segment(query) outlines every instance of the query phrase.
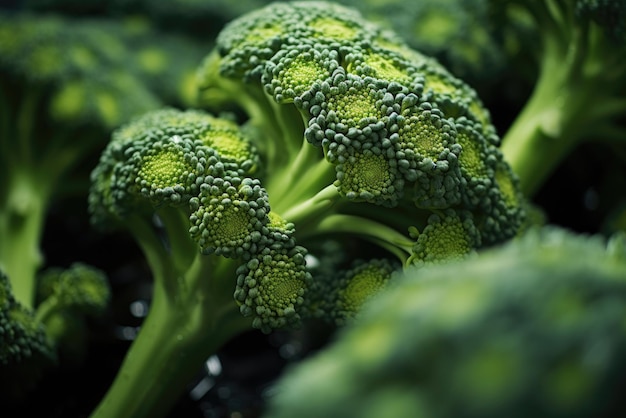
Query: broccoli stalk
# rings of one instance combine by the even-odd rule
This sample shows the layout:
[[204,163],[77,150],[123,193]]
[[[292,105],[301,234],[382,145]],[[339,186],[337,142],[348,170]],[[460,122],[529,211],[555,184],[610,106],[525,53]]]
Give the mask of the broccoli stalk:
[[[176,275],[167,277],[163,274],[155,274],[149,315],[142,324],[141,330],[124,360],[119,373],[104,399],[93,413],[93,417],[108,417],[124,415],[135,416],[155,416],[169,409],[176,401],[208,356],[234,336],[251,328],[251,319],[241,315],[238,306],[233,303],[232,284],[219,282],[232,278],[233,272],[231,266],[215,269],[217,260],[213,257],[201,256],[195,261],[191,271],[181,277]],[[174,270],[173,263],[157,261],[148,256],[153,271],[158,272],[165,268]],[[160,254],[168,259],[168,255]]]
[[[615,142],[624,140],[622,130],[617,124],[626,110],[624,76],[626,58],[624,21],[626,21],[626,3],[620,0],[599,2],[595,1],[541,1],[508,2],[505,6],[501,4],[495,7],[511,7],[508,3],[514,3],[516,18],[522,13],[527,17],[534,33],[538,34],[539,48],[535,43],[526,45],[529,55],[534,57],[538,64],[538,75],[531,95],[512,125],[503,137],[502,150],[507,160],[520,179],[523,191],[528,195],[535,193],[546,179],[571,151],[584,141]],[[501,19],[497,25],[506,25],[511,20]]]

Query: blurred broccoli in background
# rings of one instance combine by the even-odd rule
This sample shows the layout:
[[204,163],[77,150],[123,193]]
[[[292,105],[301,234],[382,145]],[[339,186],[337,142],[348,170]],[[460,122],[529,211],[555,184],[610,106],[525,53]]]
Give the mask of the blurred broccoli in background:
[[80,364],[86,353],[86,347],[89,337],[88,322],[102,316],[108,307],[111,294],[107,277],[103,271],[82,263],[76,263],[66,269],[60,268],[49,268],[37,278],[36,289],[37,296],[34,309],[24,304],[14,297],[10,278],[0,270],[0,376],[0,405],[14,405],[25,400],[39,383],[45,374],[55,367]]
[[[494,0],[489,3],[500,31],[518,45],[517,56],[511,58],[523,68],[533,67],[535,77],[533,81],[534,89],[512,125],[503,136],[502,150],[513,169],[520,176],[522,189],[529,196],[534,194],[565,158],[585,142],[590,142],[604,155],[611,155],[606,160],[609,168],[612,159],[621,158],[621,165],[624,161],[626,94],[626,0],[606,0],[546,1],[542,0],[501,2]],[[625,186],[624,182],[617,182],[612,185],[618,189]]]
[[598,236],[584,236],[553,228],[532,230],[523,237],[496,249],[486,251],[475,257],[443,266],[410,270],[362,310],[359,321],[343,330],[335,342],[318,354],[289,370],[273,391],[266,417],[369,417],[392,416],[430,417],[611,417],[624,415],[625,409],[619,389],[624,382],[626,337],[623,324],[626,311],[626,235],[621,234],[608,241]]
[[0,19],[0,194],[0,266],[11,279],[16,298],[27,307],[33,307],[35,295],[34,281],[37,270],[45,263],[39,245],[49,205],[72,193],[86,192],[88,184],[79,173],[82,165],[101,150],[111,129],[128,118],[161,105],[161,101],[149,90],[145,82],[126,69],[130,54],[119,36],[96,22],[85,23],[58,18],[21,14],[1,14]]

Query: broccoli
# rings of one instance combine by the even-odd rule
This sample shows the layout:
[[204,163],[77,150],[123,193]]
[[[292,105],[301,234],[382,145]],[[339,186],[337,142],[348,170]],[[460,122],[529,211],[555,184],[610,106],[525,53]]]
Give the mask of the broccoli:
[[360,259],[354,260],[349,268],[330,273],[325,271],[313,275],[313,280],[309,288],[303,311],[305,317],[319,319],[342,326],[353,321],[359,314],[366,303],[385,289],[392,278],[400,269],[397,262],[387,259],[374,259],[366,260]]
[[[270,212],[268,193],[254,176],[260,166],[258,150],[239,126],[229,119],[213,116],[199,110],[165,108],[148,113],[117,129],[93,172],[89,206],[94,225],[103,230],[126,230],[132,235],[144,253],[153,275],[153,293],[149,312],[118,373],[118,377],[95,412],[93,416],[115,416],[122,413],[137,416],[152,416],[166,411],[209,355],[235,335],[255,327],[267,332],[274,328],[296,324],[299,319],[298,309],[311,274],[305,268],[306,250],[296,244],[291,225]],[[147,380],[155,383],[150,387],[139,390]]]
[[533,1],[491,1],[496,24],[509,40],[517,45],[516,55],[525,59],[520,68],[528,68],[530,63],[536,64],[534,88],[528,100],[502,139],[502,151],[513,169],[521,179],[521,187],[528,196],[534,194],[544,182],[568,155],[583,142],[606,143],[609,149],[617,149],[624,140],[623,127],[623,116],[626,110],[624,96],[626,89],[624,74],[626,70],[626,2],[622,0]]
[[[356,10],[325,2],[274,3],[233,20],[219,33],[215,50],[209,52],[199,69],[200,109],[165,108],[149,112],[116,129],[92,174],[89,207],[93,224],[100,229],[129,231],[145,255],[155,282],[150,311],[111,388],[93,416],[152,416],[166,411],[204,360],[235,335],[252,328],[266,332],[300,325],[310,315],[341,323],[349,321],[391,280],[394,270],[467,256],[477,249],[502,243],[517,235],[524,224],[526,208],[516,178],[499,150],[499,137],[475,91],[432,59],[416,52],[391,33],[364,19]],[[315,288],[312,269],[306,264],[320,254],[329,238],[360,255],[343,261],[368,260],[368,248],[382,251],[378,262],[367,261],[368,269],[354,265],[339,282],[326,281],[332,292]],[[318,309],[325,302],[330,309]]]
[[48,368],[52,367],[56,360],[56,354],[48,342],[43,325],[35,319],[34,312],[23,305],[14,298],[10,280],[5,273],[0,270],[0,377],[0,405],[8,405],[22,400],[37,384]]
[[23,304],[14,296],[10,278],[0,270],[0,374],[2,378],[0,382],[0,404],[9,405],[24,400],[49,370],[68,359],[78,365],[84,355],[88,332],[86,327],[88,319],[102,316],[109,302],[110,290],[106,275],[100,270],[82,263],[75,263],[67,269],[51,268],[43,272],[36,280],[36,304],[34,309]]
[[422,417],[606,417],[624,415],[624,407],[618,387],[624,381],[626,336],[623,325],[626,302],[626,235],[617,235],[609,240],[597,236],[579,235],[558,228],[532,229],[523,236],[498,248],[481,252],[478,256],[444,265],[410,270],[361,311],[359,321],[343,329],[334,343],[309,359],[289,369],[273,390],[265,417],[360,417],[399,416]]
[[52,267],[45,270],[39,275],[37,285],[35,319],[43,325],[48,339],[60,357],[71,358],[74,363],[78,364],[85,355],[88,331],[88,321],[103,316],[109,304],[111,291],[106,274],[101,270],[83,263],[74,263],[67,268]]
[[[394,35],[365,20],[354,10],[330,2],[273,3],[233,21],[218,36],[216,49],[207,57],[200,72],[200,104],[212,110],[235,105],[246,114],[269,174],[261,179],[272,201],[272,210],[296,225],[299,236],[310,238],[338,227],[378,242],[383,242],[393,251],[405,253],[403,263],[412,255],[412,246],[407,246],[408,228],[424,229],[433,211],[468,210],[481,236],[480,245],[490,245],[513,237],[524,219],[523,196],[518,192],[516,175],[512,172],[499,151],[499,141],[488,112],[472,89],[433,60],[410,48]],[[398,214],[386,217],[384,207]]]
[[35,274],[44,264],[40,243],[46,215],[50,206],[71,194],[87,193],[88,184],[74,181],[84,164],[100,152],[111,129],[133,115],[161,106],[160,102],[135,75],[122,69],[129,56],[122,41],[96,22],[76,22],[59,17],[1,13],[0,18],[0,266],[11,280],[15,298],[28,309],[35,306]]

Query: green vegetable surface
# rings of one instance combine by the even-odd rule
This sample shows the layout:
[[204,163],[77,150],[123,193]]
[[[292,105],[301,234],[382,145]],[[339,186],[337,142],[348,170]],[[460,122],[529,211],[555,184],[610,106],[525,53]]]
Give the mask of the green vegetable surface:
[[475,257],[445,265],[407,270],[402,278],[363,309],[358,322],[342,330],[337,340],[318,354],[287,371],[269,399],[270,405],[264,417],[321,417],[364,418],[386,416],[434,417],[605,417],[622,415],[625,409],[619,388],[626,368],[623,352],[626,342],[624,319],[626,312],[626,238],[623,234],[607,242],[600,237],[584,236],[558,229],[532,230],[521,238],[496,249],[486,251]]

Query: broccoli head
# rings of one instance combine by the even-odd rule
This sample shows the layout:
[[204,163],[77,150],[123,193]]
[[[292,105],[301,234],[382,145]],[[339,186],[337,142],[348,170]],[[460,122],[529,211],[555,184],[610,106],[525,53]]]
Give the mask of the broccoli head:
[[[375,240],[394,240],[356,225],[358,221],[382,221],[396,232],[408,235],[408,229],[424,230],[431,214],[449,210],[470,212],[467,222],[474,224],[478,236],[472,242],[472,249],[504,241],[515,235],[524,218],[523,197],[519,191],[515,174],[510,170],[499,149],[500,140],[486,110],[475,91],[432,59],[410,48],[394,34],[366,20],[357,11],[334,3],[312,2],[272,3],[232,21],[219,34],[215,50],[207,57],[200,71],[200,99],[203,106],[217,110],[226,105],[239,107],[247,116],[255,142],[263,156],[264,168],[259,176],[273,203],[272,210],[296,225],[296,235],[308,237],[326,232],[318,223],[320,217],[342,216],[345,231],[350,227],[349,217],[353,217],[355,234]],[[410,249],[403,261],[416,259]]]

